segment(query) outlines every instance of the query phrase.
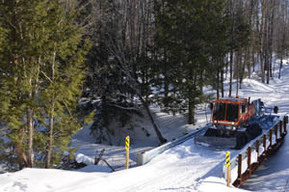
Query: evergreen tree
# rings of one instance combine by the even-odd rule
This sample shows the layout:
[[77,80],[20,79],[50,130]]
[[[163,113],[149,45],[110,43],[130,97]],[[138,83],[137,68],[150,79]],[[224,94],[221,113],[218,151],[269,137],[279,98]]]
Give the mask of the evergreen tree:
[[[129,86],[124,74],[118,67],[118,65],[110,51],[111,44],[124,43],[121,37],[123,32],[119,28],[119,27],[123,28],[120,18],[124,18],[119,6],[123,3],[117,3],[114,1],[105,1],[99,0],[98,3],[90,4],[93,9],[87,8],[83,15],[88,12],[90,15],[94,15],[94,11],[98,11],[102,17],[94,17],[94,22],[89,31],[93,31],[92,35],[94,44],[89,54],[88,64],[89,74],[86,82],[86,86],[88,89],[86,96],[97,101],[92,108],[96,108],[95,120],[91,128],[91,132],[99,143],[106,142],[113,145],[112,137],[115,135],[115,129],[110,127],[110,123],[114,121],[119,122],[123,126],[128,122],[132,113],[138,113],[139,109],[136,107],[132,98],[134,94],[133,90]],[[94,109],[87,109],[90,111]]]
[[15,146],[18,164],[20,169],[24,167],[33,167],[34,163],[34,154],[37,154],[36,159],[42,164],[43,154],[45,154],[46,160],[46,167],[49,167],[51,162],[51,156],[56,153],[61,153],[67,145],[72,133],[79,128],[74,115],[74,109],[76,108],[77,98],[80,93],[80,87],[84,74],[84,54],[81,31],[74,21],[76,15],[73,9],[75,8],[67,5],[63,2],[56,0],[49,1],[45,0],[25,0],[18,1],[10,0],[1,2],[1,18],[4,18],[2,26],[7,30],[7,44],[6,48],[2,53],[3,58],[0,62],[3,70],[0,80],[1,90],[1,118],[9,127],[8,137]]
[[107,1],[99,0],[93,6],[92,11],[98,11],[102,17],[97,17],[94,21],[92,28],[95,43],[89,55],[89,68],[90,74],[88,78],[88,83],[89,91],[88,96],[98,101],[94,104],[97,109],[95,120],[91,128],[92,132],[96,137],[98,142],[106,142],[110,144],[114,143],[113,138],[116,134],[117,130],[111,126],[110,122],[116,122],[121,126],[126,125],[129,121],[132,114],[136,114],[140,115],[142,109],[139,104],[140,102],[148,115],[152,123],[158,137],[161,142],[165,141],[157,127],[150,112],[149,106],[150,102],[149,96],[151,92],[150,86],[151,76],[151,59],[148,52],[149,43],[147,37],[150,35],[144,30],[150,27],[146,22],[150,23],[145,17],[144,11],[146,11],[144,4],[152,0],[140,1],[121,1],[111,0]]
[[[159,58],[164,59],[169,68],[173,67],[174,71],[173,75],[169,83],[172,88],[172,94],[176,100],[177,104],[178,110],[183,110],[187,106],[186,108],[188,112],[188,123],[194,123],[194,112],[196,104],[202,102],[203,97],[203,93],[202,89],[204,85],[208,84],[209,76],[214,73],[212,72],[223,66],[216,68],[211,66],[212,56],[217,55],[212,50],[218,46],[224,47],[224,40],[226,31],[221,28],[227,25],[223,21],[225,1],[221,0],[207,1],[190,0],[186,1],[177,1],[165,0],[158,4],[159,7],[156,16],[156,23],[158,34],[156,42],[156,46],[161,50]],[[159,71],[165,76],[162,71]]]
[[[10,129],[9,136],[11,140],[15,142],[17,157],[20,168],[27,166],[32,167],[34,158],[33,147],[33,141],[34,131],[33,120],[35,112],[37,109],[37,103],[34,96],[36,95],[38,89],[39,71],[39,56],[36,48],[40,45],[37,40],[35,32],[36,32],[38,27],[34,22],[36,18],[36,5],[40,2],[36,1],[1,1],[1,18],[4,18],[2,25],[8,32],[7,35],[7,43],[6,48],[3,53],[3,60],[1,60],[1,64],[3,71],[1,74],[1,119],[8,124]],[[33,9],[28,9],[29,5],[35,8]]]
[[[47,127],[49,127],[45,133],[48,137],[47,146],[45,153],[46,162],[45,163],[45,167],[49,167],[51,163],[51,157],[55,164],[59,160],[58,156],[61,155],[64,150],[69,151],[67,147],[71,137],[75,131],[79,129],[80,125],[75,115],[76,113],[76,100],[79,98],[81,91],[80,87],[82,86],[84,75],[84,57],[89,47],[89,45],[87,41],[82,42],[82,29],[75,24],[71,26],[71,22],[75,21],[77,15],[73,7],[69,7],[69,12],[63,12],[63,5],[58,1],[52,1],[52,5],[54,8],[49,21],[51,28],[50,30],[55,32],[52,37],[49,44],[50,48],[47,54],[47,64],[46,68],[47,74],[42,73],[46,79],[46,89],[41,96],[47,117],[49,120]],[[56,147],[59,151],[53,151]],[[77,47],[79,46],[84,48]]]

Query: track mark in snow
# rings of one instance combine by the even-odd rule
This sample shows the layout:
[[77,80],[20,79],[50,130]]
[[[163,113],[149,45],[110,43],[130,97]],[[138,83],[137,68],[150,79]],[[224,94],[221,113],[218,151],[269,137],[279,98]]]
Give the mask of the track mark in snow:
[[255,92],[262,92],[271,93],[275,92],[274,88],[273,88],[269,85],[267,85],[252,79],[244,79],[243,82],[243,84],[250,88],[252,88],[250,91],[252,91],[252,89],[254,89]]
[[[0,191],[7,192],[24,192],[28,191],[28,186],[25,184],[19,181],[11,181],[9,182],[4,185],[0,187]],[[5,179],[4,180],[5,182]]]

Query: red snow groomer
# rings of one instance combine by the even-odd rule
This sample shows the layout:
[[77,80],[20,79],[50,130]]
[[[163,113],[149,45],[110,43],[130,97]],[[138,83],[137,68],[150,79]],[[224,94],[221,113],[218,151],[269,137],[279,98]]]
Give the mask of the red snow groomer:
[[215,100],[211,106],[212,112],[211,124],[208,125],[206,131],[196,136],[196,142],[201,143],[207,144],[213,146],[223,146],[231,148],[242,148],[249,141],[253,139],[262,133],[263,129],[266,129],[273,120],[274,116],[270,114],[271,115],[264,115],[266,109],[268,112],[268,109],[273,110],[276,114],[278,111],[278,107],[272,108],[265,108],[263,102],[259,99],[255,100],[250,103],[250,98],[224,98]]

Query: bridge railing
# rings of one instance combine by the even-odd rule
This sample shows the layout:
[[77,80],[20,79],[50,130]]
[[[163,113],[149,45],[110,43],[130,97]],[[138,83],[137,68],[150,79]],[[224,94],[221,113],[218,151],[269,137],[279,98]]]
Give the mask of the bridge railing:
[[[249,178],[252,174],[261,164],[265,160],[267,156],[271,154],[278,149],[287,133],[286,126],[288,122],[288,116],[284,116],[283,120],[282,122],[281,117],[273,116],[274,118],[270,126],[267,123],[267,129],[259,136],[250,142],[233,156],[230,163],[230,174],[228,179],[227,171],[227,167],[224,162],[223,169],[223,174],[226,180],[230,181],[230,183],[237,187],[241,186],[243,182]],[[272,116],[268,117],[272,119]]]

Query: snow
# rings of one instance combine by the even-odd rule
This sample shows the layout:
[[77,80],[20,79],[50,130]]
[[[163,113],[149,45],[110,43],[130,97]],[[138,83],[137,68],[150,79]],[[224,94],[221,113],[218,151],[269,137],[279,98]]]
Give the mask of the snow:
[[[97,191],[110,192],[119,191],[123,192],[170,191],[177,192],[175,191],[221,192],[225,191],[232,192],[241,192],[246,190],[255,191],[289,191],[289,166],[288,162],[289,156],[289,142],[287,138],[278,152],[266,161],[244,185],[241,190],[233,187],[234,186],[227,187],[226,182],[222,177],[222,170],[225,158],[225,154],[228,149],[222,150],[200,145],[196,145],[193,139],[166,151],[153,159],[145,165],[141,166],[136,166],[136,154],[155,147],[159,144],[150,124],[145,120],[137,119],[138,123],[135,127],[134,132],[135,135],[130,135],[132,139],[130,159],[130,169],[124,170],[125,159],[124,138],[127,133],[121,133],[122,136],[119,141],[119,146],[112,146],[99,144],[95,144],[93,138],[89,135],[89,131],[87,127],[78,132],[77,136],[73,140],[73,145],[78,148],[75,159],[79,162],[84,162],[89,165],[79,170],[70,171],[51,169],[45,169],[29,168],[13,173],[5,173],[0,175],[0,191],[11,192],[39,192],[58,191],[62,192],[71,191],[79,192],[86,191]],[[289,76],[282,76],[281,80],[277,79],[272,80],[270,85],[260,83],[258,79],[244,79],[242,86],[238,94],[241,97],[251,97],[251,100],[260,98],[264,101],[265,105],[278,106],[282,116],[289,112]],[[159,126],[165,138],[172,140],[206,124],[210,117],[208,109],[207,113],[201,105],[197,110],[197,122],[196,126],[190,126],[186,124],[186,118],[181,115],[174,116],[162,113],[156,108],[152,108],[156,122]],[[105,149],[103,158],[118,171],[112,172],[102,160],[98,165],[94,165],[94,158],[97,157],[102,149]],[[289,74],[289,66],[284,64],[282,75]],[[252,161],[256,160],[257,153],[252,151]],[[148,132],[150,136],[145,137],[140,137],[144,131]],[[232,170],[232,178],[236,177],[236,170]],[[232,156],[238,152],[230,149]],[[260,145],[260,153],[264,150]],[[225,88],[228,89],[228,84],[225,84]],[[0,165],[0,170],[5,168]],[[245,162],[243,167],[248,166]]]
[[[14,173],[7,173],[0,176],[1,183],[0,187],[0,191],[29,191],[33,192],[40,191],[92,191],[96,189],[100,191],[160,191],[164,190],[169,191],[193,191],[197,190],[198,185],[203,186],[203,176],[205,175],[217,166],[223,159],[225,152],[221,151],[212,151],[206,147],[195,145],[193,140],[189,140],[182,145],[180,145],[166,152],[152,160],[149,164],[143,166],[121,171],[110,173],[84,173],[68,171],[58,170],[32,169],[27,169]],[[196,163],[201,159],[203,159],[202,163]]]
[[288,192],[289,190],[289,167],[288,163],[289,155],[289,144],[288,139],[287,137],[282,146],[276,154],[267,159],[262,165],[254,174],[244,185],[242,188],[253,191],[272,192],[270,191],[276,192],[280,191],[284,192]]
[[276,136],[274,135],[272,135],[272,144],[273,146],[276,142]]
[[233,192],[241,192],[246,190],[242,190],[234,188],[230,188],[226,187],[226,181],[220,178],[212,177],[208,177],[203,181],[201,185],[198,189],[199,192],[210,192],[208,191],[215,192],[224,192],[228,191]]
[[251,162],[252,164],[256,162],[257,162],[258,158],[258,155],[256,151],[254,149],[251,153]]
[[93,165],[94,163],[94,159],[92,159],[92,158],[85,155],[81,153],[77,153],[76,157],[75,158],[78,164],[79,163],[85,163],[87,165]]
[[243,159],[242,162],[242,174],[246,172],[244,171],[246,171],[248,167],[248,163],[246,162],[248,162],[248,158],[247,157]]
[[[99,154],[102,149],[105,149],[103,157],[113,168],[119,170],[124,169],[125,155],[125,151],[124,144],[126,135],[129,135],[131,139],[130,154],[130,166],[135,167],[137,164],[137,154],[148,150],[158,146],[160,144],[148,118],[145,112],[144,115],[144,120],[137,116],[133,117],[136,119],[130,124],[134,127],[134,132],[126,133],[128,132],[120,131],[115,134],[120,137],[115,139],[120,141],[116,143],[120,146],[115,146],[99,144],[94,144],[94,138],[89,134],[90,130],[86,127],[79,131],[76,136],[73,140],[73,146],[78,148],[76,156],[80,155],[78,159],[76,159],[80,162],[85,160],[87,164],[93,164],[95,158]],[[151,109],[154,113],[154,117],[156,123],[160,129],[164,137],[170,141],[175,139],[188,133],[204,125],[209,121],[210,115],[209,109],[205,109],[203,105],[202,105],[197,108],[197,125],[187,125],[187,118],[182,115],[178,114],[174,115],[161,112],[159,108],[155,106]],[[100,164],[105,166],[104,162],[100,162]],[[149,134],[149,136],[145,135]]]
[[238,177],[238,167],[236,166],[235,168],[231,170],[231,180],[233,181],[237,179]]
[[265,150],[263,146],[259,146],[259,154],[262,154]]

